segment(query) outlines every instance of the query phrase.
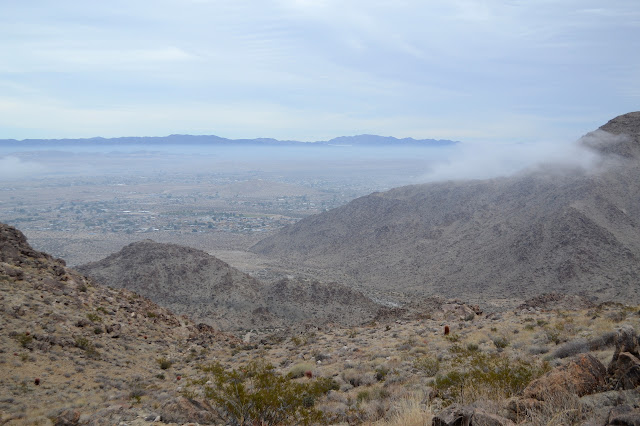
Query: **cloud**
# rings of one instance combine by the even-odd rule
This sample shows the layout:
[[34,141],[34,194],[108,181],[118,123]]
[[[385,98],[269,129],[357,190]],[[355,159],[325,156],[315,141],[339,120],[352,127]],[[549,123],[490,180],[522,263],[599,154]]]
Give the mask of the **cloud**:
[[6,180],[19,179],[33,176],[34,175],[43,173],[46,169],[43,165],[35,162],[21,160],[20,158],[13,156],[7,156],[3,157],[0,157],[0,180]]
[[485,179],[508,176],[527,170],[541,169],[570,170],[581,169],[588,170],[597,165],[599,156],[592,151],[586,149],[576,142],[560,144],[554,143],[537,142],[525,144],[463,144],[456,147],[450,152],[448,160],[434,165],[420,180],[427,182],[451,180]]
[[[75,110],[80,118],[104,110],[108,119],[93,118],[92,135],[159,134],[161,126],[174,125],[174,131],[193,133],[203,128],[217,129],[217,117],[193,111],[195,105],[202,105],[204,111],[227,117],[224,104],[248,133],[261,136],[288,137],[272,133],[274,126],[254,112],[269,106],[290,116],[277,125],[296,129],[289,137],[300,137],[299,122],[307,124],[307,139],[332,131],[333,135],[382,132],[399,136],[464,138],[469,134],[515,140],[543,139],[557,128],[548,118],[567,118],[583,112],[591,121],[572,125],[574,138],[615,115],[637,107],[640,91],[637,76],[639,57],[628,53],[640,49],[637,2],[620,0],[608,3],[605,11],[596,0],[553,2],[442,0],[400,0],[393,2],[378,0],[272,0],[263,2],[206,0],[115,1],[94,3],[62,0],[35,8],[27,2],[8,2],[0,17],[0,58],[0,86],[4,97],[12,96],[30,104],[19,121],[32,124],[0,127],[0,137],[55,136],[63,126],[70,137],[81,125],[66,112]],[[63,124],[50,120],[43,105],[61,105],[62,111],[54,115],[69,117]],[[149,131],[147,116],[174,117],[154,130]],[[448,132],[429,134],[425,123]],[[7,135],[7,130],[22,127],[22,133]],[[138,128],[129,115],[140,114]],[[508,122],[516,114],[522,127]],[[326,116],[339,120],[327,128]],[[316,123],[306,118],[315,114],[320,118]]]

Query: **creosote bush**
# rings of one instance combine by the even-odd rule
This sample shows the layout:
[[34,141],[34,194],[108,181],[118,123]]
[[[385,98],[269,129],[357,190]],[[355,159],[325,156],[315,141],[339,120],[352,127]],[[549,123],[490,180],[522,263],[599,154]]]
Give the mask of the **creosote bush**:
[[93,343],[88,339],[84,337],[80,336],[75,338],[75,346],[80,349],[84,350],[87,355],[91,358],[100,358],[100,353],[96,349]]
[[102,318],[98,315],[94,313],[88,313],[87,316],[88,320],[95,323],[102,322]]
[[201,380],[193,381],[189,385],[203,385],[204,395],[217,406],[224,421],[233,425],[244,425],[315,424],[322,423],[324,419],[323,413],[314,407],[317,399],[331,390],[336,390],[340,387],[333,379],[320,377],[300,382],[276,373],[273,366],[264,363],[252,362],[239,369],[227,370],[219,363],[215,362],[199,368],[208,375]]
[[30,344],[31,344],[33,340],[33,336],[29,333],[28,332],[25,332],[17,334],[14,337],[20,345],[24,348],[28,348]]
[[161,369],[165,370],[169,369],[172,365],[172,361],[169,360],[163,357],[156,359],[156,361]]

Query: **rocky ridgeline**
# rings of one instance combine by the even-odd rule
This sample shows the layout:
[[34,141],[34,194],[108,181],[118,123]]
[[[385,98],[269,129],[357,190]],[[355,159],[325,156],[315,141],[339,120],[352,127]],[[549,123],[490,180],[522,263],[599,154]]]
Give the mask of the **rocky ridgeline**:
[[116,288],[126,288],[145,296],[177,313],[186,315],[225,331],[290,327],[312,324],[336,323],[345,326],[362,324],[372,320],[380,306],[358,291],[335,283],[322,283],[315,280],[286,278],[270,283],[261,282],[203,251],[174,244],[165,244],[147,240],[130,244],[105,259],[80,266],[79,270],[101,283]]

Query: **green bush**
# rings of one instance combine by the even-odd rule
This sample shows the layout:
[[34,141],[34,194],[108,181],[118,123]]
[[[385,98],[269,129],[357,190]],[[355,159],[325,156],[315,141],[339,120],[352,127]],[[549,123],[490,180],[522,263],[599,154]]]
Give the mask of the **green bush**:
[[30,344],[31,344],[33,340],[33,336],[32,335],[25,332],[15,335],[14,337],[23,348],[28,348]]
[[[340,387],[333,379],[320,377],[304,382],[295,381],[276,373],[271,365],[253,362],[240,369],[226,370],[218,362],[199,368],[210,376],[196,383],[205,383],[204,389],[205,396],[213,401],[226,422],[237,425],[319,424],[324,422],[324,415],[314,407],[317,398]],[[211,385],[205,385],[211,379]]]
[[165,370],[169,369],[172,365],[172,361],[169,360],[163,357],[161,358],[156,359],[156,361],[161,369]]
[[86,354],[91,358],[99,358],[100,356],[99,352],[96,349],[92,342],[88,339],[80,336],[75,338],[75,346],[85,351]]
[[94,313],[89,313],[88,312],[87,317],[90,321],[95,323],[102,322],[102,318],[101,317]]

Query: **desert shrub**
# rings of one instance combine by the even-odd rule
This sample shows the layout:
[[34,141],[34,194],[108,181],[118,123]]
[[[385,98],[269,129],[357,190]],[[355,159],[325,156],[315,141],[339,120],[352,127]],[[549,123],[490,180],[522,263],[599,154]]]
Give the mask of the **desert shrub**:
[[547,338],[549,342],[552,342],[557,345],[561,342],[560,333],[560,331],[554,328],[545,327],[545,333]]
[[352,386],[355,387],[371,385],[377,381],[373,374],[362,373],[354,370],[348,370],[343,372],[341,376],[344,382],[348,383]]
[[548,352],[549,352],[549,348],[543,345],[531,345],[533,346],[529,346],[528,353],[531,355],[537,355],[544,354]]
[[602,349],[606,347],[611,346],[615,343],[616,332],[610,332],[589,340],[583,339],[579,339],[566,343],[557,349],[552,355],[553,358],[563,358],[590,351],[594,351]]
[[492,342],[494,343],[495,347],[499,349],[503,349],[507,347],[509,344],[509,340],[505,337],[500,336],[492,338]]
[[453,343],[459,342],[460,338],[461,337],[457,334],[453,333],[454,334],[449,334],[445,336],[446,337],[444,338]]
[[479,350],[479,346],[478,345],[473,343],[468,343],[466,347],[467,351],[471,352],[475,352]]
[[599,336],[588,341],[589,349],[590,351],[594,351],[602,349],[606,347],[614,346],[617,333],[618,332],[612,331]]
[[384,381],[389,371],[389,368],[385,366],[381,366],[375,369],[375,376],[376,380],[380,381]]
[[226,370],[218,363],[213,363],[200,369],[209,375],[205,380],[211,380],[211,385],[204,385],[204,395],[216,404],[225,422],[235,425],[317,424],[323,422],[323,414],[314,407],[317,398],[339,387],[334,380],[322,377],[303,382],[297,382],[276,373],[271,365],[253,362],[240,369]]
[[357,397],[358,398],[356,398],[359,403],[362,402],[367,402],[371,400],[371,394],[369,390],[364,390],[359,392],[358,391]]
[[460,400],[464,402],[465,395],[474,394],[491,395],[497,398],[504,398],[513,396],[520,392],[534,379],[550,369],[547,364],[537,365],[521,360],[511,360],[504,356],[479,353],[473,353],[465,359],[459,361],[459,368],[451,371],[444,375],[438,375],[435,380],[435,386],[442,398],[449,403]]
[[169,369],[172,365],[172,361],[169,360],[163,357],[156,359],[156,361],[161,369],[164,370],[165,370]]
[[33,336],[26,332],[22,332],[24,333],[18,333],[13,336],[20,345],[24,348],[29,348],[29,347],[33,340]]
[[308,363],[301,363],[295,365],[291,368],[287,374],[287,378],[294,379],[299,378],[305,376],[306,371],[310,371],[313,369],[313,365],[312,365]]
[[438,359],[426,356],[425,357],[421,357],[415,360],[413,364],[413,367],[422,372],[429,377],[435,376],[438,372],[440,368],[440,364]]
[[77,348],[84,350],[87,355],[92,358],[99,358],[100,356],[99,352],[96,349],[93,343],[88,339],[81,336],[77,336],[74,343]]
[[87,316],[88,320],[95,323],[102,322],[102,318],[98,315],[94,313],[88,313]]
[[571,356],[588,351],[589,347],[588,342],[584,339],[578,339],[573,341],[566,343],[554,351],[551,356],[553,358],[565,358]]

